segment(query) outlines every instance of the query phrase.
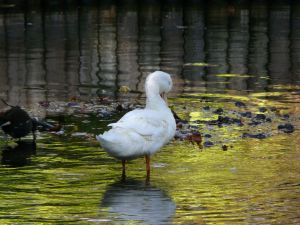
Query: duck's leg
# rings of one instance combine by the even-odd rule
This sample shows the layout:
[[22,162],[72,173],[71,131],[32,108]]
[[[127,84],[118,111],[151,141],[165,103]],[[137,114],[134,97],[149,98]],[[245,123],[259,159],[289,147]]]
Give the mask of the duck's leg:
[[145,155],[146,165],[146,182],[149,182],[150,180],[150,155]]
[[126,175],[126,160],[122,160],[122,180],[125,181]]

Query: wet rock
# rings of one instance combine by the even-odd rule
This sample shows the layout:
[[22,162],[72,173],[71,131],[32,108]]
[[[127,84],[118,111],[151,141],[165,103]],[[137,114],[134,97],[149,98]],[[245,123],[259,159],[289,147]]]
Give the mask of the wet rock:
[[261,107],[260,106],[259,111],[263,113],[267,111],[267,108],[265,107]]
[[256,126],[262,123],[261,121],[253,121],[247,124],[250,126]]
[[263,139],[267,138],[267,135],[263,133],[254,134],[244,133],[243,132],[242,138],[250,138]]
[[215,144],[214,143],[210,141],[207,141],[203,143],[204,147],[211,147]]
[[245,112],[241,112],[240,115],[243,117],[247,118],[251,118],[252,117],[252,113],[249,111]]
[[243,126],[243,124],[241,120],[236,118],[231,118],[226,116],[222,117],[224,116],[218,116],[217,124],[220,126],[225,125],[230,125],[234,124],[239,126]]
[[70,135],[73,137],[87,137],[88,135],[88,133],[84,132],[76,132]]
[[272,122],[272,119],[270,118],[266,118],[266,122],[272,123],[270,122]]
[[256,115],[249,124],[251,126],[256,126],[266,122],[272,122],[272,119],[270,118],[266,118],[268,117],[264,114],[256,114]]
[[224,110],[221,108],[217,108],[219,109],[216,109],[213,113],[220,115],[223,114]]
[[69,107],[80,107],[78,102],[68,102],[67,105]]
[[235,101],[235,106],[240,107],[246,107],[246,104],[242,102],[238,101],[236,103]]
[[204,137],[207,138],[211,138],[213,136],[210,134],[204,134]]
[[283,117],[283,119],[287,120],[288,118],[289,120],[290,116],[289,114],[285,114],[281,117]]
[[285,133],[293,133],[295,129],[293,125],[289,123],[285,124],[282,124],[278,126],[278,130],[279,130]]
[[263,121],[266,120],[266,115],[264,114],[257,114],[254,119],[257,120]]
[[112,113],[105,109],[102,109],[98,111],[98,116],[103,118],[104,117],[108,117],[112,115]]

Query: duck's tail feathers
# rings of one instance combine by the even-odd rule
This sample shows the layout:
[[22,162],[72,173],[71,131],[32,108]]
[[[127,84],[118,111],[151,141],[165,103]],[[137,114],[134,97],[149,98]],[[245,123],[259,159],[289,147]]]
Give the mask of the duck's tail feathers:
[[96,135],[96,139],[101,143],[107,140],[104,138],[103,139],[103,135],[99,134],[101,135]]
[[116,143],[116,141],[109,135],[107,135],[106,131],[104,134],[96,135],[96,138],[100,143],[102,147],[107,147],[111,145]]

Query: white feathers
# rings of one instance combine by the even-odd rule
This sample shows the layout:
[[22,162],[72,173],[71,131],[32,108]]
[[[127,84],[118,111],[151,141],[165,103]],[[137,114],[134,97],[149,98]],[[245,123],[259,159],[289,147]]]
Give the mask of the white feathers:
[[96,136],[97,140],[100,142],[102,147],[112,156],[121,159],[132,159],[140,156],[153,154],[174,137],[176,126],[175,120],[170,109],[168,107],[165,101],[161,98],[160,94],[170,91],[172,85],[172,81],[169,74],[157,71],[147,77],[145,86],[147,98],[147,103],[145,109],[137,109],[127,113],[118,122],[108,125],[112,127],[109,131],[103,133],[102,135]]

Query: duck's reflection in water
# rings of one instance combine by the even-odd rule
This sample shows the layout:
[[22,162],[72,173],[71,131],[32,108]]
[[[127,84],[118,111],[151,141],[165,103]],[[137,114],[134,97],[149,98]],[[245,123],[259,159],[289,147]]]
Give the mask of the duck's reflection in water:
[[36,154],[36,143],[33,141],[18,141],[16,146],[4,146],[2,149],[2,155],[1,162],[3,165],[7,165],[15,167],[19,167],[27,165],[30,161],[31,156]]
[[157,225],[164,224],[170,224],[175,213],[176,206],[169,196],[166,195],[163,191],[156,187],[149,185],[145,184],[145,182],[133,180],[127,180],[124,182],[117,182],[109,186],[108,187],[105,193],[101,203],[101,208],[106,207],[110,213],[109,217],[115,222],[120,223],[125,223],[129,221],[133,222],[139,222],[143,224],[153,224]]

